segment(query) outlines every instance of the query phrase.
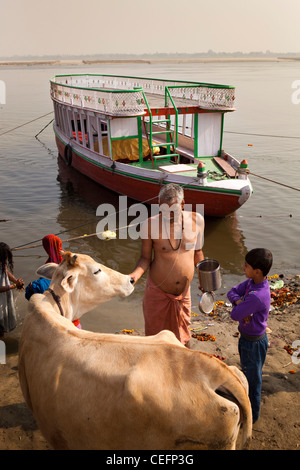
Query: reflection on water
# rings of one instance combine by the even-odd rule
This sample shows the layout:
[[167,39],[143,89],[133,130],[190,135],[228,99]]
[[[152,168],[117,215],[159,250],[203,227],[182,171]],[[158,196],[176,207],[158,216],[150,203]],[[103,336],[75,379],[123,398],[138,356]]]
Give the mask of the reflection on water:
[[206,218],[205,241],[205,255],[209,258],[214,258],[218,260],[224,273],[239,274],[241,273],[241,265],[243,264],[245,255],[247,250],[244,244],[244,236],[239,226],[236,214],[233,214],[232,216],[221,219]]

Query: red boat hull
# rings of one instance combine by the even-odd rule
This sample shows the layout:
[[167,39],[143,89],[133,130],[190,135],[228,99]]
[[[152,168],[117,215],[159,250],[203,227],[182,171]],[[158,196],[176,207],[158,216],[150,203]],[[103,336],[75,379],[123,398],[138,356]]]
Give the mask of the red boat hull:
[[[96,164],[80,155],[73,149],[72,152],[72,167],[97,183],[121,195],[125,195],[134,200],[151,204],[158,204],[157,196],[159,192],[160,186],[159,182],[155,181],[152,182],[147,179],[143,179],[113,171],[111,168],[105,168]],[[241,206],[239,199],[242,193],[232,194],[220,191],[211,191],[199,188],[195,189],[184,187],[184,198],[186,204],[192,204],[194,211],[197,204],[204,204],[204,216],[223,217],[237,210]],[[65,155],[65,145],[56,135],[56,141],[60,156]]]

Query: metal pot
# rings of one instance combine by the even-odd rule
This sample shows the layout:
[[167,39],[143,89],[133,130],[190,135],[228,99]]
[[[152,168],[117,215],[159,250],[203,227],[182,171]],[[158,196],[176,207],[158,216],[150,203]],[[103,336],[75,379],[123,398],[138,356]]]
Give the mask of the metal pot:
[[199,281],[202,288],[205,292],[211,292],[216,290],[220,288],[222,283],[221,279],[220,266],[217,260],[211,259],[206,259],[196,264],[196,267],[198,274]]

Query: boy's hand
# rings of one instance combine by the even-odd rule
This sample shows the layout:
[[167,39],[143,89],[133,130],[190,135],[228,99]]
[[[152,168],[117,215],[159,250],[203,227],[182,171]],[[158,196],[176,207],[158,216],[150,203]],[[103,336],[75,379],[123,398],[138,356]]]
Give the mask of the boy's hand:
[[237,305],[241,303],[242,301],[242,299],[239,299],[233,302],[235,303],[233,304]]
[[245,324],[249,324],[251,320],[251,315],[248,316],[244,318],[244,322]]

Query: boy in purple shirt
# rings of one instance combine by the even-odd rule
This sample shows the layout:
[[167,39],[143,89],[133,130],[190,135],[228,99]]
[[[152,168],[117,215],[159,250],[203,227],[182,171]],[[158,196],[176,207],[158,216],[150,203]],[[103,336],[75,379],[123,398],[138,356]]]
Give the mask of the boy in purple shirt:
[[239,351],[242,369],[248,381],[249,387],[249,397],[252,408],[253,422],[257,421],[260,409],[261,397],[262,369],[265,361],[268,345],[266,330],[271,300],[269,284],[267,279],[267,275],[272,265],[272,254],[269,250],[262,248],[256,248],[247,253],[243,267],[245,274],[248,279],[237,286],[234,287],[226,294],[233,306],[231,314],[231,318],[239,322],[238,328],[240,333],[239,346]]

